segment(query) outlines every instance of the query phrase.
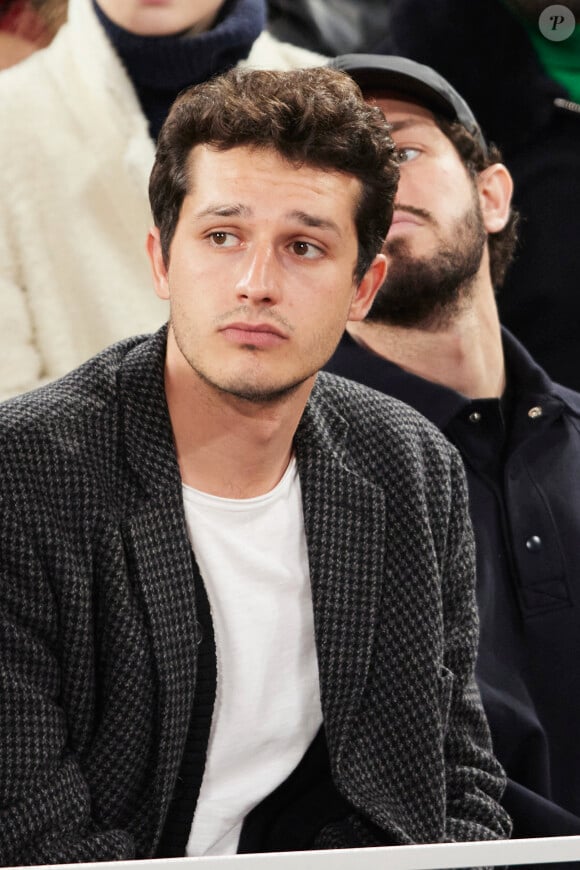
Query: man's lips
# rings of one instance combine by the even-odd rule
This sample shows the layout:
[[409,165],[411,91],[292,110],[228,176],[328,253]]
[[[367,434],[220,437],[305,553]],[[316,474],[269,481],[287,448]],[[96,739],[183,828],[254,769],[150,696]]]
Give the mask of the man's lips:
[[234,343],[245,344],[249,344],[258,347],[265,347],[274,346],[279,344],[286,340],[288,336],[280,329],[276,326],[270,323],[259,323],[255,324],[243,322],[239,322],[222,327],[220,331],[226,339]]

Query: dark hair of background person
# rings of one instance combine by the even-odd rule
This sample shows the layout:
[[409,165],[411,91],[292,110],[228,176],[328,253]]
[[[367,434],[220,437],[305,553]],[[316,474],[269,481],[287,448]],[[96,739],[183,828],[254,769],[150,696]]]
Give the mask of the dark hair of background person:
[[390,225],[399,173],[399,160],[382,111],[364,102],[358,88],[347,74],[326,68],[282,72],[233,69],[224,75],[188,89],[176,101],[160,133],[155,161],[150,180],[149,193],[154,221],[159,230],[164,261],[168,262],[169,250],[183,201],[189,187],[189,157],[194,146],[202,144],[220,150],[243,146],[271,149],[293,164],[349,174],[361,181],[361,194],[354,217],[359,244],[355,278],[360,281],[381,248]]
[[[436,115],[435,120],[438,126],[444,134],[453,144],[467,170],[474,180],[478,173],[495,163],[503,162],[501,152],[493,143],[487,143],[487,154],[474,136],[460,122],[453,122]],[[519,218],[518,212],[512,208],[507,224],[500,232],[488,234],[488,244],[492,285],[497,289],[502,285],[508,268],[514,257],[517,241],[517,229]]]

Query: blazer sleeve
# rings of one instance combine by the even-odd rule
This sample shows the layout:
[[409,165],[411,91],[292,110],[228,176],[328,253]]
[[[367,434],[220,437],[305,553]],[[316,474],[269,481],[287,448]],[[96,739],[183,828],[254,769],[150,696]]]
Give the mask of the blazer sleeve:
[[101,830],[92,818],[89,790],[69,745],[65,714],[59,702],[62,681],[57,640],[58,622],[54,594],[35,551],[35,540],[5,501],[0,501],[0,865],[24,865],[130,859],[135,855],[131,836],[120,830]]
[[475,550],[469,513],[463,464],[457,453],[452,458],[452,488],[445,563],[443,567],[443,609],[445,645],[443,674],[441,680],[442,709],[447,709],[447,727],[444,747],[446,782],[446,820],[445,839],[449,841],[480,840],[508,837],[511,831],[511,820],[499,803],[505,787],[505,774],[492,752],[490,733],[474,676],[479,626],[475,596]]

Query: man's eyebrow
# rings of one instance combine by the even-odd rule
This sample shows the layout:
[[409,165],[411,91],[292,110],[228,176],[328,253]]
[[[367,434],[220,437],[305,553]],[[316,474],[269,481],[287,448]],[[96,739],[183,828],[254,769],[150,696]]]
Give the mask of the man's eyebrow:
[[246,217],[251,215],[252,211],[249,207],[239,203],[210,203],[207,207],[196,213],[194,216],[197,219],[213,216],[218,217]]
[[340,236],[342,235],[338,225],[334,221],[304,212],[300,210],[294,210],[286,214],[287,218],[298,221],[308,227],[326,229],[330,230]]
[[[194,214],[194,219],[202,219],[208,217],[250,217],[254,214],[251,208],[241,203],[210,203],[207,207]],[[299,210],[294,210],[286,214],[286,219],[295,220],[307,227],[327,229],[341,236],[341,232],[338,225],[330,219],[324,218]]]

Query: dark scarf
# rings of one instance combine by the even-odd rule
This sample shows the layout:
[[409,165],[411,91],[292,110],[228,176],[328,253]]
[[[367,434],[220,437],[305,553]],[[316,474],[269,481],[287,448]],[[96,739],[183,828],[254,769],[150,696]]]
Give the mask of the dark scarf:
[[156,139],[162,124],[176,95],[187,86],[207,80],[211,76],[229,69],[247,57],[254,42],[266,26],[265,0],[226,0],[212,29],[195,35],[186,32],[169,36],[138,36],[113,23],[93,0],[94,8],[100,22],[129,75],[149,124],[150,134]]

